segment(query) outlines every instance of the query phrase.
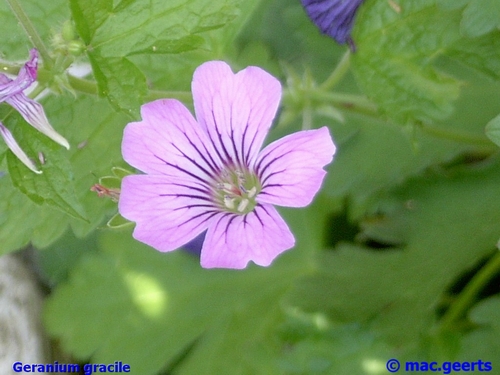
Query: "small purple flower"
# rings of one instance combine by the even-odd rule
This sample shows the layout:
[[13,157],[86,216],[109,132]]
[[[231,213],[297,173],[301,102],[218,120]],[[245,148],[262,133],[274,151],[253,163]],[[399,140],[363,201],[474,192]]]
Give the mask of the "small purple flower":
[[133,237],[161,251],[170,251],[178,248],[207,230],[201,253],[201,265],[206,268],[220,267],[242,269],[251,261],[267,267],[277,255],[294,246],[295,240],[286,224],[272,205],[302,207],[309,204],[320,187],[326,173],[322,168],[332,161],[335,148],[327,128],[297,132],[272,143],[259,152],[274,118],[281,96],[281,86],[278,80],[258,67],[249,67],[235,74],[225,62],[213,61],[202,64],[194,73],[192,88],[197,122],[181,102],[170,99],[159,100],[143,105],[141,109],[142,121],[128,124],[124,132],[122,151],[125,161],[147,174],[127,176],[123,179],[118,211],[126,218],[136,222]]
[[[22,91],[27,88],[36,80],[37,72],[38,53],[36,49],[30,50],[30,58],[20,70],[18,75],[15,79],[11,79],[4,74],[0,74],[0,102],[6,102],[18,111],[26,121],[36,129],[56,142],[69,149],[69,144],[66,139],[56,132],[52,127],[47,119],[42,106],[37,102],[27,97]],[[0,133],[9,148],[28,168],[37,173],[41,173],[30,159],[19,146],[8,129],[0,122]]]
[[334,39],[340,44],[349,43],[351,50],[356,50],[350,35],[353,26],[355,15],[357,10],[364,0],[301,0],[302,4],[306,11],[309,17],[323,33],[328,35]]

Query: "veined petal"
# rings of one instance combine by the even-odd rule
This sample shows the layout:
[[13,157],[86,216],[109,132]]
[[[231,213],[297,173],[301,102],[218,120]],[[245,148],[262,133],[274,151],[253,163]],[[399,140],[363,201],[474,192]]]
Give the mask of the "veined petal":
[[207,136],[184,105],[176,100],[166,99],[156,101],[143,105],[141,109],[142,121],[129,123],[124,130],[124,137],[122,143],[122,154],[128,163],[146,173],[174,176],[181,178],[188,178],[206,183],[219,167],[221,163],[214,154],[213,147],[209,141]]
[[139,175],[133,175],[123,178],[118,209],[122,216],[137,223],[133,233],[134,238],[151,246],[160,251],[173,251],[191,240],[204,231],[218,213],[213,207],[208,195],[202,188],[188,180],[182,180],[178,178],[173,183],[170,178],[163,176]]
[[241,269],[245,267],[250,260],[261,266],[268,266],[282,252],[294,246],[295,240],[287,225],[272,205],[259,205],[251,212],[245,215],[219,214],[218,220],[209,227],[201,253],[201,265],[205,268],[228,268]]
[[39,131],[67,149],[71,148],[68,141],[58,133],[55,130],[50,124],[46,116],[42,105],[35,101],[29,98],[23,93],[18,93],[7,98],[7,102],[18,111],[29,124]]
[[9,96],[14,95],[21,92],[30,86],[36,79],[37,75],[37,71],[38,53],[36,49],[32,49],[30,52],[30,57],[29,59],[20,70],[18,75],[13,81],[4,75],[0,75],[2,78],[0,82],[0,102],[6,100]]
[[301,131],[287,136],[272,143],[262,150],[256,163],[255,169],[260,178],[262,189],[257,198],[259,202],[291,207],[302,207],[309,204],[321,186],[324,177],[326,173],[323,167],[332,161],[336,149],[327,127],[314,130]]
[[281,86],[278,80],[263,70],[257,67],[249,67],[234,75],[226,63],[219,61],[212,61],[201,65],[194,73],[192,88],[197,119],[200,124],[205,128],[215,146],[217,154],[221,159],[231,161],[236,165],[251,165],[255,160],[275,116],[281,96]]
[[364,0],[301,0],[303,6],[311,19],[323,33],[328,35],[337,41],[338,43],[343,44],[347,42],[352,43],[350,36],[353,25],[356,12],[359,7]]
[[38,170],[35,165],[31,160],[24,152],[20,147],[13,137],[11,132],[0,122],[0,134],[3,138],[9,148],[23,164],[25,164],[29,169],[38,174],[42,174],[42,171]]

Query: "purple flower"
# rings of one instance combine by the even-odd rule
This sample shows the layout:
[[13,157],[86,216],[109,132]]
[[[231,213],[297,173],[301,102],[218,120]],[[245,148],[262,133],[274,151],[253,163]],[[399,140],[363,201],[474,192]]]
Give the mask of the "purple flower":
[[235,75],[226,63],[218,61],[203,63],[195,72],[192,85],[197,122],[186,107],[177,100],[167,99],[155,101],[141,106],[142,121],[128,124],[124,132],[122,151],[125,161],[147,174],[127,176],[123,179],[118,209],[124,217],[137,223],[133,234],[135,238],[161,251],[170,251],[178,248],[207,229],[201,253],[202,267],[244,268],[250,260],[262,266],[268,266],[278,254],[294,246],[295,240],[287,225],[272,205],[302,207],[309,204],[320,187],[326,172],[321,168],[332,161],[335,148],[327,128],[297,132],[272,143],[259,152],[276,113],[281,95],[281,86],[279,81],[258,67],[248,67]]
[[[30,50],[30,58],[20,70],[18,75],[15,79],[11,79],[4,74],[0,74],[0,102],[6,102],[16,109],[29,124],[39,131],[58,143],[69,149],[69,144],[66,139],[56,132],[52,127],[48,121],[42,106],[37,102],[27,97],[22,91],[27,88],[36,80],[37,74],[37,69],[38,53],[36,49]],[[0,122],[0,133],[9,148],[28,168],[37,173],[41,173],[30,159],[19,146],[8,129]]]
[[301,0],[302,4],[310,18],[324,34],[327,34],[341,44],[349,43],[352,50],[356,49],[351,38],[350,34],[353,26],[355,14],[357,10],[364,0]]

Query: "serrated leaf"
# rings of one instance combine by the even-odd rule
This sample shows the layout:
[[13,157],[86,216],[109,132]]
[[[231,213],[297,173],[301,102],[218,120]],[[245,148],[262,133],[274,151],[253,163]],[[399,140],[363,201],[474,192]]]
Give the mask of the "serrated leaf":
[[[190,37],[201,32],[217,28],[222,26],[235,17],[235,0],[219,0],[215,1],[203,0],[192,0],[188,2],[181,0],[148,2],[140,0],[126,2],[126,6],[118,5],[113,11],[108,13],[108,17],[98,26],[90,43],[93,49],[99,49],[104,57],[120,57],[144,51],[151,53],[175,53],[184,52],[192,47]],[[83,0],[75,0],[81,2],[82,6],[88,7],[87,3],[83,4]],[[183,40],[187,41],[186,46],[179,42]],[[176,43],[178,48],[173,48]],[[167,47],[164,51],[163,46]]]
[[381,110],[400,122],[405,123],[413,119],[417,119],[426,121],[445,118],[452,113],[452,101],[459,96],[459,83],[451,77],[437,71],[433,65],[432,56],[436,56],[442,49],[459,38],[458,30],[459,20],[458,13],[439,13],[434,0],[410,0],[401,5],[402,10],[398,13],[385,1],[368,2],[361,7],[353,36],[357,46],[357,50],[352,59],[354,72],[364,91],[379,105]]
[[500,115],[498,115],[498,116],[491,120],[486,126],[485,130],[486,134],[493,142],[499,146],[500,146]]
[[113,8],[113,1],[101,1],[71,0],[71,8],[77,29],[86,43],[88,52],[101,94],[106,96],[114,106],[137,118],[138,109],[147,91],[146,80],[142,73],[126,56],[137,54],[148,54],[181,53],[200,47],[204,41],[197,33],[221,27],[235,16],[234,0],[219,0],[215,2],[206,0],[176,1],[160,1],[150,2],[139,0],[122,1]]
[[71,12],[75,21],[76,28],[79,34],[86,44],[90,44],[97,30],[107,19],[112,11],[113,5],[113,0],[88,0],[84,2],[77,0],[71,0],[69,1]]
[[146,77],[129,59],[122,57],[103,58],[98,55],[90,55],[90,60],[92,63],[93,71],[97,81],[100,95],[107,97],[112,106],[117,110],[122,110],[126,113],[134,118],[139,118],[139,106],[143,103],[143,99],[147,92]]
[[[106,221],[117,212],[116,204],[110,200],[100,198],[89,189],[99,181],[99,177],[110,173],[113,167],[123,165],[120,148],[122,130],[128,119],[114,112],[105,100],[89,96],[80,96],[76,99],[71,96],[50,96],[44,100],[44,108],[54,128],[69,139],[71,146],[69,151],[37,134],[43,142],[48,142],[63,159],[62,165],[67,165],[69,160],[74,178],[74,187],[77,198],[84,208],[89,222],[69,218],[67,214],[48,205],[36,205],[18,190],[13,187],[6,166],[2,166],[0,181],[0,193],[3,198],[0,202],[0,252],[7,252],[19,249],[31,242],[38,248],[47,247],[63,234],[70,224],[77,237],[83,237],[100,225],[104,226]],[[44,152],[47,165],[55,161],[51,153]],[[22,140],[24,132],[23,127],[15,137]],[[39,164],[36,150],[30,154]],[[0,147],[7,148],[1,142]],[[26,125],[28,131],[33,131]],[[40,165],[42,169],[46,166]],[[87,116],[91,112],[91,117]]]
[[15,186],[37,204],[47,204],[57,208],[75,218],[86,220],[86,213],[76,195],[73,172],[68,159],[68,151],[48,139],[26,124],[19,116],[10,116],[6,123],[14,129],[15,138],[28,155],[33,158],[42,159],[36,161],[43,173],[38,175],[29,171],[23,163],[9,151],[7,155],[10,176]]
[[[72,227],[78,237],[84,236],[94,229],[117,211],[116,203],[108,199],[99,198],[90,188],[99,181],[99,177],[109,174],[113,167],[124,165],[120,150],[121,141],[123,128],[128,121],[126,116],[118,114],[111,109],[105,100],[90,96],[79,96],[76,101],[73,97],[59,97],[51,96],[45,102],[45,109],[54,127],[67,137],[71,145],[68,157],[74,171],[76,191],[79,199],[84,207],[90,222],[76,221],[71,222]],[[86,115],[92,113],[92,117]]]
[[40,206],[35,204],[24,195],[12,186],[12,184],[7,174],[0,177],[0,193],[2,197],[0,201],[0,255],[20,249],[31,242],[34,246],[41,247],[46,246],[63,233],[69,224],[65,219],[66,215],[59,211],[46,206]]
[[474,39],[463,38],[448,49],[447,55],[463,64],[468,66],[496,80],[500,79],[500,33],[493,33]]
[[401,12],[397,12],[386,2],[369,2],[361,6],[353,36],[358,48],[352,59],[354,72],[363,89],[379,106],[381,111],[400,123],[417,120],[430,121],[447,118],[453,112],[453,101],[458,97],[460,90],[459,81],[437,68],[436,58],[442,55],[449,56],[488,75],[499,78],[500,54],[498,47],[500,43],[500,35],[493,34],[474,39],[463,37],[460,32],[461,15],[459,10],[442,10],[436,6],[436,0],[410,0],[401,5]]

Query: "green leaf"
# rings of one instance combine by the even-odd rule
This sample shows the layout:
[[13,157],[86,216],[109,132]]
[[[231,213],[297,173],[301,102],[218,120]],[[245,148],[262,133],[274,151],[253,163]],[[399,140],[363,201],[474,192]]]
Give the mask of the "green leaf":
[[441,6],[451,8],[460,8],[467,4],[463,12],[463,17],[461,23],[461,31],[466,35],[470,37],[480,36],[489,32],[500,26],[500,3],[495,0],[460,0],[462,1],[445,0]]
[[[67,138],[71,146],[69,152],[38,133],[34,135],[37,142],[41,142],[47,165],[39,165],[43,169],[61,157],[61,165],[66,166],[70,163],[71,172],[74,176],[71,183],[77,198],[85,211],[88,222],[78,219],[70,219],[66,213],[49,205],[36,205],[25,195],[13,187],[6,167],[1,164],[0,193],[3,198],[0,202],[0,254],[16,250],[31,242],[38,248],[45,248],[62,235],[70,224],[77,237],[83,237],[107,220],[118,211],[115,203],[108,199],[100,198],[89,189],[99,181],[99,177],[109,175],[113,167],[125,165],[120,153],[121,133],[127,120],[125,116],[115,113],[105,100],[89,96],[80,96],[76,99],[72,96],[49,96],[44,101],[44,107],[47,115],[55,129]],[[25,124],[21,129],[11,128],[16,134],[16,139],[23,140],[25,127],[31,138],[33,130]],[[38,148],[28,153],[38,163]],[[91,119],[84,114],[92,113]],[[0,147],[7,148],[1,142]],[[27,176],[31,179],[38,176]],[[24,171],[21,164],[20,170]]]
[[447,56],[495,78],[499,79],[500,57],[500,35],[495,33],[474,39],[463,37],[460,32],[461,15],[459,10],[445,10],[435,6],[440,2],[433,0],[409,0],[402,5],[399,13],[390,7],[387,2],[367,2],[360,9],[353,35],[357,48],[352,60],[354,73],[364,92],[379,105],[379,109],[396,121],[403,124],[410,121],[419,120],[427,122],[448,117],[453,111],[453,101],[458,97],[460,90],[460,82],[443,69],[443,61],[436,59],[440,56]]
[[500,80],[500,33],[492,33],[479,38],[471,39],[463,38],[448,48],[447,55],[462,64],[464,64],[496,80]]
[[498,295],[489,298],[478,303],[471,311],[469,315],[470,319],[475,323],[479,325],[479,327],[466,334],[461,343],[461,349],[458,360],[467,361],[476,361],[480,359],[484,362],[490,362],[492,369],[500,367],[500,344],[498,338],[500,335],[500,298]]
[[434,57],[450,44],[455,42],[459,37],[458,29],[459,21],[458,13],[441,12],[436,8],[434,0],[409,0],[402,5],[400,14],[391,8],[387,2],[381,1],[368,2],[361,7],[353,36],[358,48],[352,59],[354,72],[365,93],[380,106],[380,110],[402,123],[415,119],[426,121],[444,118],[451,114],[453,108],[451,102],[459,96],[459,84],[457,80],[436,70],[433,65]]
[[35,247],[42,247],[46,246],[63,233],[68,225],[67,216],[60,211],[55,209],[51,209],[50,206],[40,206],[35,204],[18,190],[13,187],[8,175],[3,175],[0,178],[0,194],[2,198],[0,202],[0,255],[17,250],[27,245],[31,242]]
[[446,174],[411,180],[376,203],[372,209],[375,214],[362,222],[363,230],[358,236],[360,241],[384,244],[387,248],[377,251],[358,244],[340,243],[333,252],[319,254],[316,272],[298,280],[295,288],[289,295],[288,303],[310,312],[325,311],[332,320],[343,322],[365,322],[370,324],[373,330],[384,335],[390,343],[400,345],[411,344],[429,332],[437,318],[436,302],[460,275],[494,250],[498,237],[498,223],[500,219],[500,201],[498,197],[498,187],[500,183],[500,160],[496,160],[481,167],[465,167]]
[[280,328],[284,343],[288,349],[279,358],[281,373],[286,375],[301,374],[349,375],[354,374],[379,374],[384,373],[387,359],[394,357],[394,351],[380,338],[357,324],[334,325],[330,323],[326,317],[320,314],[302,314],[294,312]]
[[[123,128],[127,121],[127,117],[113,111],[105,100],[90,96],[80,96],[76,99],[71,96],[51,96],[45,100],[44,107],[54,127],[62,134],[66,136],[71,145],[68,157],[74,174],[76,193],[86,212],[89,223],[75,220],[70,223],[77,237],[83,237],[118,211],[116,204],[109,199],[99,198],[95,192],[90,191],[91,187],[98,182],[101,176],[109,175],[113,167],[125,166],[121,154],[120,148]],[[91,118],[84,114],[92,114]]]
[[32,172],[16,157],[9,151],[7,155],[10,176],[15,186],[37,204],[47,204],[57,208],[75,218],[86,220],[86,215],[85,211],[76,195],[72,168],[69,162],[67,150],[39,133],[26,123],[17,114],[10,117],[6,122],[13,130],[16,139],[27,154],[33,158],[39,158],[38,164],[43,173],[39,175]]
[[109,58],[104,59],[99,56],[90,55],[90,59],[92,63],[93,69],[98,85],[99,94],[103,96],[107,97],[112,106],[117,110],[121,110],[135,118],[139,118],[139,106],[143,103],[143,99],[147,92],[146,78],[142,72],[129,60],[123,57]]
[[[69,281],[59,285],[46,304],[44,319],[50,333],[60,338],[64,348],[79,358],[101,363],[117,358],[132,365],[133,371],[142,374],[155,374],[162,368],[175,369],[176,373],[183,374],[278,373],[276,358],[276,327],[282,319],[281,299],[295,279],[310,271],[310,267],[304,267],[310,257],[317,252],[321,238],[318,234],[323,226],[328,208],[321,196],[310,208],[280,211],[297,237],[297,246],[276,259],[271,267],[263,268],[250,265],[246,270],[205,270],[200,267],[199,260],[184,252],[160,253],[132,239],[129,231],[100,232],[99,253],[86,256],[70,273]],[[82,242],[81,247],[89,246]]]
[[113,8],[113,1],[101,1],[71,0],[71,9],[78,31],[87,45],[87,51],[98,83],[100,94],[106,96],[115,108],[121,109],[134,117],[138,117],[138,108],[143,102],[147,89],[146,80],[143,74],[127,57],[136,54],[169,54],[185,52],[200,47],[205,40],[197,34],[205,31],[221,27],[235,17],[236,8],[233,0],[210,1],[206,0],[180,1],[160,1],[150,2],[139,0],[122,1]]
[[[62,23],[69,18],[69,11],[66,0],[55,0],[48,2],[44,2],[42,7],[39,1],[35,0],[23,0],[21,5],[35,27],[38,33],[43,41],[50,41],[54,28]],[[0,24],[0,30],[2,37],[2,41],[0,51],[3,58],[26,60],[28,56],[28,51],[32,46],[31,42],[15,16],[5,0],[0,3],[0,18],[2,21]]]
[[83,40],[87,45],[90,44],[97,30],[108,18],[112,12],[113,4],[113,0],[89,0],[84,2],[77,0],[70,0],[70,7],[72,15],[75,21],[77,31]]
[[[245,271],[205,270],[200,267],[198,259],[180,251],[166,254],[155,251],[133,240],[128,233],[102,233],[101,254],[88,256],[72,271],[68,282],[60,285],[47,302],[44,317],[49,332],[60,337],[65,348],[82,360],[91,356],[96,363],[114,362],[115,357],[131,365],[135,373],[155,374],[162,368],[172,366],[180,354],[186,356],[177,369],[180,374],[260,373],[259,366],[274,367],[271,363],[273,348],[266,339],[280,316],[279,300],[295,277],[301,273],[300,265],[293,253],[283,256],[270,268],[250,267]],[[268,359],[262,362],[253,360],[255,355]]]
[[499,146],[500,146],[500,115],[498,115],[498,116],[491,120],[486,126],[485,130],[486,134],[493,142]]

